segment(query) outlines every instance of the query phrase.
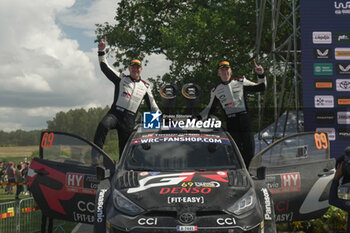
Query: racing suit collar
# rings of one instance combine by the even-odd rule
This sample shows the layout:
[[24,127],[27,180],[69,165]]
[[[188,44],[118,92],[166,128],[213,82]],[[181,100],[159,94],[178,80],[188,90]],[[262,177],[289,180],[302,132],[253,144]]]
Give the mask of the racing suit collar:
[[227,81],[222,81],[220,82],[224,85],[228,85],[233,79],[232,77]]
[[140,78],[139,80],[133,79],[130,75],[126,76],[128,77],[132,80],[131,81],[135,82],[139,82],[143,79]]

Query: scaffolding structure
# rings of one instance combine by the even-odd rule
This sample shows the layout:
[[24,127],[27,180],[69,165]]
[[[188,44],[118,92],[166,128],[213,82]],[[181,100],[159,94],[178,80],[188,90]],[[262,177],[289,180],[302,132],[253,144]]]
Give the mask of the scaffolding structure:
[[[281,114],[281,110],[287,110],[287,117],[290,108],[296,109],[297,123],[296,128],[297,132],[301,131],[299,115],[300,103],[300,91],[301,75],[300,22],[300,9],[299,0],[256,0],[256,21],[257,25],[256,38],[256,47],[255,56],[261,64],[265,67],[270,86],[272,82],[274,98],[273,102],[274,116],[274,134],[267,136],[273,141],[277,139],[281,136],[277,135],[278,118]],[[259,140],[264,140],[266,143],[266,137],[262,137],[261,132],[261,125],[264,115],[264,106],[261,102],[261,97],[259,94],[259,104],[258,109],[259,121],[258,125],[259,131]],[[266,41],[270,41],[270,48],[266,49]],[[287,119],[284,124],[283,137],[285,133]],[[266,38],[267,34],[270,38]]]

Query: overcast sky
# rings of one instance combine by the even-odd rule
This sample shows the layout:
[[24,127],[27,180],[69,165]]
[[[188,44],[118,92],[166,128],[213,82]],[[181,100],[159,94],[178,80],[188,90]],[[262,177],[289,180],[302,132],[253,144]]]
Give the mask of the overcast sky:
[[[113,86],[99,69],[97,57],[97,46],[95,42],[95,24],[107,22],[113,23],[118,0],[0,0],[0,26],[1,30],[0,43],[1,47],[0,56],[0,130],[11,131],[18,129],[30,130],[35,129],[42,129],[47,127],[46,120],[52,120],[57,112],[76,108],[103,107],[112,103],[113,93]],[[142,77],[153,77],[164,74],[168,69],[170,63],[162,56],[151,56],[149,65],[144,68]]]

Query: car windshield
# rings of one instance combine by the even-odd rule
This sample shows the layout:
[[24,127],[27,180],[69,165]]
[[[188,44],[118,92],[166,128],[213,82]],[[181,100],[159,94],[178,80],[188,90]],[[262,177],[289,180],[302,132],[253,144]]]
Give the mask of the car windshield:
[[205,135],[201,134],[195,135],[159,135],[137,135],[140,136],[132,139],[131,146],[126,156],[125,166],[129,170],[138,170],[147,171],[151,170],[156,171],[175,171],[198,170],[203,171],[229,169],[236,169],[240,167],[236,154],[228,138],[216,135]]

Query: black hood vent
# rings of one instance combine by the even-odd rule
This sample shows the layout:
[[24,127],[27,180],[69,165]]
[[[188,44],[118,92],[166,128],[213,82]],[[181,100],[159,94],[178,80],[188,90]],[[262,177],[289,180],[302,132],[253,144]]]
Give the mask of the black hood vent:
[[230,170],[232,171],[228,171],[229,186],[242,187],[247,187],[248,183],[248,179],[246,175],[239,171],[235,170]]
[[140,186],[139,185],[139,178],[138,173],[131,171],[129,171],[125,173],[120,177],[118,179],[119,187],[122,189],[136,187]]

